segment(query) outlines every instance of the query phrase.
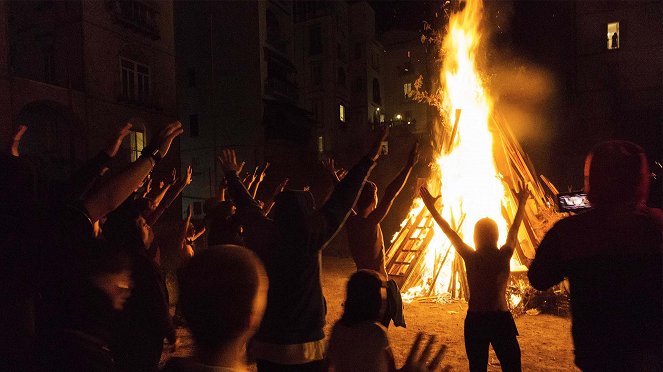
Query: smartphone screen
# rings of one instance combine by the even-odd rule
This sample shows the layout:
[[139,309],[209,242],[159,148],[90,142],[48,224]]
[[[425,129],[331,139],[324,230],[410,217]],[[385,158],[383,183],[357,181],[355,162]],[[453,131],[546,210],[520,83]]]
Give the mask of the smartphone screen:
[[589,209],[592,207],[587,197],[587,194],[582,192],[575,192],[573,193],[566,193],[558,194],[558,204],[560,211],[569,212],[579,211]]

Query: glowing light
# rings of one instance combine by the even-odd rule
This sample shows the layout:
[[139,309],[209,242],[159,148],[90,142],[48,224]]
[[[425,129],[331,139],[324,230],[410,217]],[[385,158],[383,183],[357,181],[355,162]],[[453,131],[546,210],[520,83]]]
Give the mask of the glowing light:
[[[489,125],[493,102],[486,91],[478,70],[477,61],[481,38],[480,30],[483,7],[481,0],[468,0],[463,11],[453,14],[450,18],[448,32],[443,41],[439,57],[443,62],[440,72],[440,80],[443,85],[440,110],[444,126],[436,128],[434,132],[442,146],[436,150],[436,166],[426,184],[433,195],[440,192],[443,206],[441,215],[453,225],[463,221],[458,233],[468,244],[473,245],[473,228],[479,219],[489,217],[497,223],[500,237],[499,246],[504,243],[507,233],[507,222],[502,215],[503,203],[513,203],[512,197],[496,167],[493,151],[493,138]],[[402,298],[407,302],[421,296],[427,296],[433,293],[448,297],[455,251],[442,231],[435,224],[433,237],[428,246],[420,275],[419,285],[409,288]],[[414,202],[407,220],[416,216],[423,206],[418,197]],[[514,258],[511,266],[522,266]],[[436,268],[445,257],[444,264],[441,268]],[[395,118],[401,120],[400,114]]]

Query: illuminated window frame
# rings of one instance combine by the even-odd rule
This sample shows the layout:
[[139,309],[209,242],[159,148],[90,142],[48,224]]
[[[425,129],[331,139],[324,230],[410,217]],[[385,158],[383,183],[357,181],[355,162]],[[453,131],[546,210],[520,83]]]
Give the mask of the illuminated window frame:
[[145,133],[142,131],[136,131],[132,130],[129,135],[130,139],[130,147],[131,161],[133,162],[137,160],[140,156],[143,149],[145,145]]
[[607,24],[607,46],[606,44],[608,50],[616,50],[621,47],[620,28],[620,22],[611,22]]
[[339,121],[343,123],[347,122],[346,121],[346,109],[345,105],[341,104],[339,104]]

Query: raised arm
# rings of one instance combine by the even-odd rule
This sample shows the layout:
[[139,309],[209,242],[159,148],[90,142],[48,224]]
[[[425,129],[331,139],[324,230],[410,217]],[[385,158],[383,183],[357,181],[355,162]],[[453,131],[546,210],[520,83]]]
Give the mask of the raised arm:
[[407,164],[387,187],[382,199],[374,210],[366,217],[374,223],[380,223],[388,213],[395,199],[402,190],[414,166],[418,160],[418,155],[419,145],[416,141],[409,154]]
[[436,209],[435,204],[439,197],[433,197],[424,185],[420,189],[422,200],[436,222],[451,242],[454,247],[464,259],[472,252],[472,248],[465,244],[461,238],[442,217]]
[[316,219],[311,223],[317,227],[309,232],[317,236],[310,236],[310,241],[314,249],[321,249],[326,242],[336,234],[352,209],[363,186],[365,181],[373,167],[380,154],[381,144],[387,137],[388,132],[385,128],[379,135],[366,156],[355,165],[334,189],[329,198],[316,214]]
[[182,126],[180,122],[176,122],[170,124],[161,130],[159,134],[147,148],[148,152],[141,156],[127,168],[113,177],[103,184],[94,192],[86,197],[83,201],[83,205],[88,213],[88,217],[94,222],[108,213],[115,209],[123,202],[137,189],[156,163],[158,158],[166,155],[171,145],[173,140],[183,132]]
[[167,195],[150,215],[146,218],[146,222],[151,226],[154,225],[165,211],[179,196],[187,186],[191,183],[192,179],[192,170],[191,166],[187,166],[187,171],[186,178],[176,183],[171,193],[167,194]]
[[131,123],[127,123],[117,131],[107,146],[75,173],[72,178],[71,193],[71,199],[79,199],[84,197],[90,190],[93,186],[96,180],[102,176],[107,164],[117,153],[124,139],[130,132],[132,125]]
[[229,194],[237,209],[238,213],[243,213],[258,214],[262,217],[262,210],[253,198],[247,189],[239,178],[237,173],[241,166],[237,162],[236,154],[234,150],[229,149],[225,149],[218,158],[219,163],[225,175]]
[[28,128],[25,124],[19,125],[10,142],[8,145],[8,153],[16,158],[20,156],[19,148],[22,137]]
[[513,249],[517,242],[518,230],[524,216],[525,208],[527,200],[530,194],[529,189],[529,185],[521,185],[520,190],[516,195],[517,203],[518,201],[518,208],[513,220],[512,224],[508,232],[507,238],[505,246]]
[[269,200],[266,201],[265,204],[263,208],[263,215],[268,216],[272,209],[274,205],[276,197],[284,190],[287,185],[290,179],[286,178],[282,181],[281,181],[274,190]]
[[155,208],[158,207],[163,200],[168,190],[172,187],[177,183],[177,176],[176,169],[173,169],[169,182],[160,187],[159,192],[154,196],[153,200],[153,204]]
[[270,163],[268,161],[257,176],[256,179],[251,186],[249,190],[250,193],[255,200],[257,193],[257,192],[260,185],[263,181],[265,177],[266,173],[266,171],[269,167]]

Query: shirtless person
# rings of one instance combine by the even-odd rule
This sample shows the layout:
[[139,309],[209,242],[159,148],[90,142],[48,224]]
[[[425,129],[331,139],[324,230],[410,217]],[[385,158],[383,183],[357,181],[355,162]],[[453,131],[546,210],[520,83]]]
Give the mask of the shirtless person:
[[470,292],[469,307],[465,322],[465,345],[471,371],[487,371],[489,344],[492,345],[504,371],[521,371],[521,357],[519,345],[516,337],[518,333],[512,316],[508,309],[506,301],[506,288],[510,270],[510,262],[517,239],[518,229],[523,217],[524,207],[530,192],[524,186],[517,195],[518,209],[508,233],[505,245],[497,249],[498,229],[496,223],[488,218],[481,219],[475,224],[474,237],[476,251],[463,242],[461,238],[441,216],[435,207],[436,198],[432,197],[426,187],[420,189],[423,201],[437,223],[441,228],[465,262]]
[[[403,188],[414,166],[418,160],[418,143],[415,143],[410,151],[407,164],[388,186],[381,202],[378,204],[377,189],[375,183],[367,181],[364,186],[355,205],[356,214],[349,217],[346,223],[350,250],[354,261],[358,270],[366,269],[378,272],[384,281],[388,280],[385,264],[384,242],[380,223],[388,213],[395,199]],[[386,327],[393,318],[395,326],[405,326],[402,316],[402,308],[399,291],[394,281],[388,281],[388,308],[382,323]]]

